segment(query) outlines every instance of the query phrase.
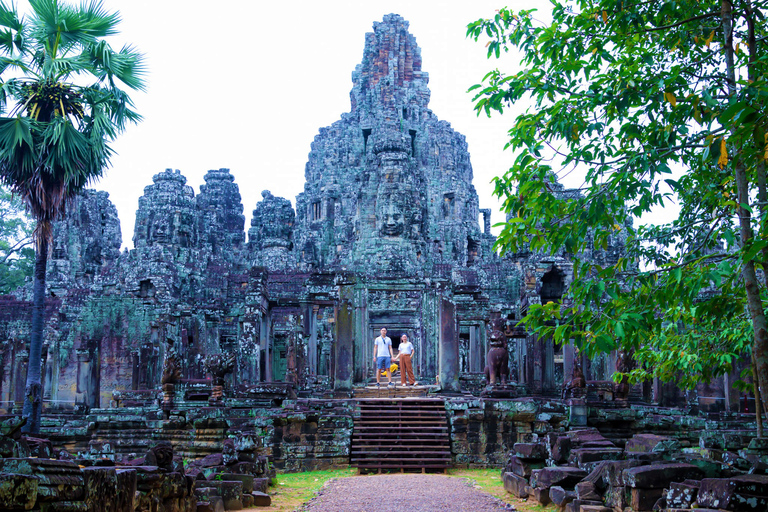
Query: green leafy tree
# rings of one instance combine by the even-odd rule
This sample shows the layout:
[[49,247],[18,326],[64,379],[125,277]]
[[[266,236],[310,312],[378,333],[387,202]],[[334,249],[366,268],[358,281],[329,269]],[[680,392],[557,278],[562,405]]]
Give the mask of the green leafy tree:
[[65,213],[68,202],[89,183],[102,175],[112,153],[108,143],[129,123],[140,120],[129,97],[120,85],[139,90],[144,89],[142,56],[128,45],[117,52],[103,39],[115,34],[120,14],[107,12],[100,1],[85,1],[76,7],[53,0],[30,0],[31,15],[21,18],[13,6],[0,1],[0,109],[5,116],[0,118],[0,181],[23,200],[36,223],[35,236],[34,302],[23,417],[27,418],[26,431],[39,432],[42,403],[41,382],[41,360],[45,307],[45,276],[53,222]]
[[[561,343],[574,339],[589,351],[631,350],[640,366],[626,377],[637,381],[653,375],[689,386],[731,370],[735,360],[752,350],[761,390],[768,390],[768,333],[764,311],[768,258],[765,160],[768,155],[766,121],[768,38],[765,0],[703,1],[552,0],[551,22],[538,22],[533,11],[499,10],[494,17],[469,24],[468,37],[488,39],[488,58],[520,57],[520,66],[509,71],[491,70],[473,90],[477,114],[500,112],[518,102],[531,106],[511,124],[508,147],[515,151],[513,166],[494,183],[510,217],[497,241],[502,251],[514,251],[523,246],[545,253],[569,255],[574,263],[574,278],[562,302],[530,307],[525,324]],[[627,239],[627,254],[610,264],[598,265],[588,255],[619,234]],[[575,170],[584,175],[579,197],[565,198],[552,187],[556,175]],[[649,213],[673,203],[680,210],[659,224],[634,224]]]
[[0,294],[7,294],[24,284],[26,278],[32,276],[35,261],[32,236],[34,227],[34,223],[24,210],[24,206],[20,199],[1,187],[0,188]]

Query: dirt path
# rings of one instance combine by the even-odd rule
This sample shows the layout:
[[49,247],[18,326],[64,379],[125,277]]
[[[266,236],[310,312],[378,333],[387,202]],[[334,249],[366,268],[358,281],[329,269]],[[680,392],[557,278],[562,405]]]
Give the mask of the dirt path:
[[330,481],[320,492],[303,510],[314,512],[421,512],[444,511],[485,512],[507,510],[513,510],[497,499],[474,488],[467,480],[440,475],[418,474],[386,474],[335,479]]

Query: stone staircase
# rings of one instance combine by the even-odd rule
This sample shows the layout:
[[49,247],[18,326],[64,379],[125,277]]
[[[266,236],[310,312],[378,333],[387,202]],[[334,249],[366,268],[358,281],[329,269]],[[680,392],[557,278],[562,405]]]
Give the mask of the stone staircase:
[[451,454],[450,441],[445,409],[444,399],[416,397],[396,398],[387,398],[356,398],[358,409],[355,414],[350,456],[350,464],[361,472],[380,471],[443,471],[451,466]]

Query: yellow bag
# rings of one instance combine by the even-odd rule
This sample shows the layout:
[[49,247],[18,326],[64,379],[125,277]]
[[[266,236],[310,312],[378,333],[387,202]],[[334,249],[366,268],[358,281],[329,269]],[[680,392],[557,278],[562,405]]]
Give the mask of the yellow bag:
[[[394,372],[398,370],[399,367],[398,366],[396,363],[392,363],[389,369],[390,370],[390,374],[394,374]],[[386,376],[386,370],[381,370],[381,376]]]

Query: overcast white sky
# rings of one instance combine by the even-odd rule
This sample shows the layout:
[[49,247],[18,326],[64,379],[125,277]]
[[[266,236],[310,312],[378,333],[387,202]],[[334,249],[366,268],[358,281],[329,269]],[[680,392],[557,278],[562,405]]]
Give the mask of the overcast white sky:
[[[149,69],[147,93],[132,94],[145,121],[128,129],[113,145],[117,153],[104,177],[93,188],[108,191],[120,214],[124,246],[131,247],[138,199],[155,174],[166,168],[179,169],[197,193],[208,169],[229,168],[241,190],[248,230],[253,209],[265,188],[294,202],[304,183],[304,168],[313,138],[321,127],[328,126],[350,110],[351,73],[362,59],[365,33],[388,12],[403,15],[422,50],[423,69],[430,74],[431,109],[467,138],[481,207],[498,210],[500,204],[492,195],[491,178],[504,172],[510,165],[511,153],[503,151],[506,131],[514,119],[511,114],[493,119],[475,116],[467,89],[498,64],[486,60],[484,44],[465,39],[466,24],[479,18],[492,16],[504,0],[440,1],[295,1],[286,3],[221,0],[215,3],[198,0],[105,0],[105,6],[122,14],[121,35],[110,42],[118,48],[128,41],[145,53]],[[509,71],[517,65],[510,56],[502,63]],[[502,213],[493,213],[493,223],[503,220]],[[529,2],[512,8],[531,8]],[[546,11],[549,4],[538,0]]]

